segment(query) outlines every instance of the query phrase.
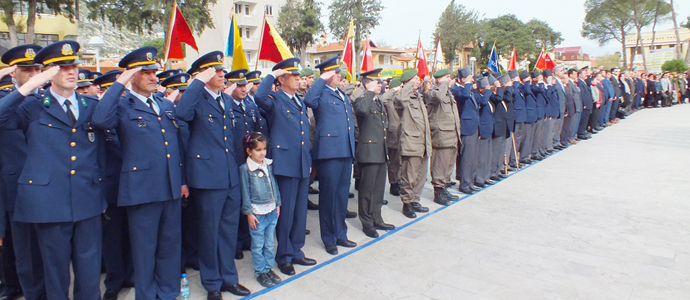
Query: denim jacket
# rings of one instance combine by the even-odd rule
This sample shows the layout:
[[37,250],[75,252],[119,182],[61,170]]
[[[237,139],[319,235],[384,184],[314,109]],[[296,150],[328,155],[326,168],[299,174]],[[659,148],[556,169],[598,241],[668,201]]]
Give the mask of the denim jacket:
[[252,204],[259,205],[275,202],[277,207],[281,205],[281,198],[277,184],[273,174],[273,171],[270,159],[265,158],[269,174],[266,174],[264,171],[254,164],[250,166],[246,163],[239,167],[241,180],[242,202],[241,210],[243,214],[252,214],[253,212]]

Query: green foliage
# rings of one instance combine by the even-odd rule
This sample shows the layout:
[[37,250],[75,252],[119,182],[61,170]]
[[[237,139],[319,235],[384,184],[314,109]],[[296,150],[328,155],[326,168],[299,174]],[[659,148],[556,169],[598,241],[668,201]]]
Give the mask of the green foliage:
[[690,29],[690,16],[688,16],[685,24],[681,25],[684,27]]
[[[509,14],[492,19],[482,20],[479,33],[479,42],[476,46],[482,47],[482,57],[477,57],[478,63],[482,60],[486,60],[489,53],[494,42],[496,43],[497,53],[505,55],[509,54],[515,45],[518,57],[524,57],[529,54],[539,53],[541,49],[530,28],[516,17],[515,15]],[[561,33],[557,33],[559,37]]]
[[610,69],[615,67],[620,68],[621,57],[619,55],[615,54],[608,54],[597,57],[596,60],[597,64],[605,69]]
[[537,19],[533,19],[526,23],[526,26],[531,30],[533,39],[536,40],[538,46],[547,50],[551,50],[557,45],[564,41],[560,32],[555,31],[545,22]]
[[452,61],[455,59],[456,51],[462,51],[464,45],[468,45],[475,40],[478,29],[478,24],[476,20],[480,18],[478,14],[475,10],[468,10],[461,4],[457,4],[452,0],[441,15],[437,22],[435,31],[433,35],[434,41],[438,41],[439,35],[444,53],[444,62],[448,65],[452,67]]
[[281,36],[290,48],[293,53],[303,54],[309,44],[314,42],[316,35],[324,29],[319,17],[321,9],[319,3],[312,0],[289,0],[281,7],[281,11],[277,22],[277,26]]
[[675,60],[670,60],[665,62],[662,66],[662,70],[665,72],[680,73],[684,72],[688,70],[688,66],[685,62],[684,60],[678,59],[673,59]]
[[[150,40],[144,43],[141,47],[149,46],[153,46],[157,48],[158,50],[157,55],[153,58],[156,60],[163,60],[165,55],[165,39],[163,38],[157,38],[159,39]],[[185,47],[183,47],[183,51],[186,51]]]
[[384,8],[380,0],[334,0],[329,7],[330,14],[329,17],[329,27],[333,35],[338,39],[342,38],[344,40],[349,28],[350,20],[354,20],[355,32],[355,42],[356,52],[359,53],[360,41],[366,36],[370,35],[372,30],[380,24],[381,17],[380,13]]

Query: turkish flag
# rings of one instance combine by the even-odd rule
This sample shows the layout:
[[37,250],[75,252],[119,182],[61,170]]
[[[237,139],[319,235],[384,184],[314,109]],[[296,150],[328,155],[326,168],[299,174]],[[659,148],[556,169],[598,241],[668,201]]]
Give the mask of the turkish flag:
[[517,69],[516,56],[516,48],[514,47],[511,53],[510,61],[509,62],[508,66],[508,70],[512,70]]
[[170,27],[169,40],[165,60],[172,59],[183,59],[185,58],[181,42],[187,44],[198,52],[198,48],[191,30],[177,5],[175,3]]
[[370,43],[368,38],[367,38],[363,57],[362,59],[361,72],[365,72],[370,71],[374,69],[374,67],[371,48],[370,47]]
[[423,79],[430,74],[429,71],[425,52],[421,42],[421,38],[419,38],[417,52],[417,65],[418,75],[420,79]]

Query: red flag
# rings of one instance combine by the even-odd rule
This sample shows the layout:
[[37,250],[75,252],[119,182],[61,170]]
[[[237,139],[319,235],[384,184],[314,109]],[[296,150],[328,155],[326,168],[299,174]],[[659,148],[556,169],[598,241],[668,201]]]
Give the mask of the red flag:
[[509,62],[508,66],[508,70],[513,70],[517,68],[516,55],[516,48],[514,47],[511,53],[510,61]]
[[370,47],[370,43],[368,38],[367,38],[363,56],[362,60],[362,64],[360,70],[360,72],[365,72],[370,71],[374,69],[374,67],[371,48]]
[[277,63],[285,59],[293,57],[293,56],[286,44],[279,34],[264,17],[263,33],[261,35],[259,55],[257,62],[257,68],[258,66],[258,60],[268,60]]
[[355,63],[354,30],[354,23],[351,19],[348,31],[345,46],[341,60],[341,65],[344,64],[346,65],[345,69],[347,73],[347,79],[351,82],[356,81],[356,68],[354,64]]
[[548,53],[545,53],[545,59],[544,57],[545,63],[545,69],[547,69],[551,70],[556,66],[555,62],[551,59]]
[[181,12],[175,3],[171,19],[170,30],[168,37],[168,42],[166,50],[165,60],[172,59],[185,59],[181,43],[187,44],[198,52],[198,48],[191,30]]
[[542,49],[542,52],[541,52],[538,60],[535,65],[535,69],[543,70],[547,69],[551,70],[552,69],[556,66],[555,64],[548,54]]
[[420,79],[424,79],[425,77],[429,75],[429,71],[425,52],[421,42],[421,38],[419,38],[416,59],[417,57],[417,65],[418,75]]

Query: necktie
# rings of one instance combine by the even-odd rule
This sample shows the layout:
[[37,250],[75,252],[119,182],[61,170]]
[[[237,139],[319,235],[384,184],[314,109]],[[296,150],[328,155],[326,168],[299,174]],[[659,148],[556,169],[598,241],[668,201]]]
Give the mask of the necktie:
[[245,113],[245,109],[242,101],[240,101],[239,104],[240,110],[243,114]]
[[73,125],[76,123],[76,119],[71,108],[71,102],[70,100],[66,100],[65,99],[64,104],[66,107],[66,112],[71,125]]
[[225,110],[222,99],[220,96],[216,98],[218,105],[221,111],[224,111]]
[[147,102],[152,111],[156,114],[159,114],[156,111],[156,110],[153,104],[153,100],[149,98],[148,98],[146,102]]
[[300,102],[295,95],[294,97],[293,95],[292,99],[295,103],[301,110],[302,106]]
[[380,99],[376,98],[375,97],[375,101],[379,109],[379,110],[383,111],[382,103],[381,103]]

